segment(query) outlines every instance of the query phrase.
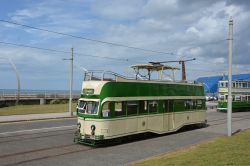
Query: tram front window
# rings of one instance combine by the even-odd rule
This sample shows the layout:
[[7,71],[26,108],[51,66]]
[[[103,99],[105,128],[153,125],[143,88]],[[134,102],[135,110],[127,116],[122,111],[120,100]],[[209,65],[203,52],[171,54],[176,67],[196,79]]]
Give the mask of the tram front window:
[[86,101],[80,100],[78,104],[78,108],[77,108],[79,113],[86,114],[96,114],[98,110],[99,102],[91,101]]

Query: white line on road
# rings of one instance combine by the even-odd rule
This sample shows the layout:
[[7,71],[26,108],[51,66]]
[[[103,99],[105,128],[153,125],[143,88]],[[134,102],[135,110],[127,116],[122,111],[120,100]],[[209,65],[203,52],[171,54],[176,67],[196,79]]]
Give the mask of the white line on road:
[[68,128],[74,128],[72,127],[76,128],[76,125],[72,125],[68,126],[60,126],[56,127],[42,128],[37,129],[23,130],[8,132],[6,132],[0,133],[0,136],[3,136],[15,134],[19,133],[32,132],[45,131],[43,130],[48,131],[52,131],[57,129]]

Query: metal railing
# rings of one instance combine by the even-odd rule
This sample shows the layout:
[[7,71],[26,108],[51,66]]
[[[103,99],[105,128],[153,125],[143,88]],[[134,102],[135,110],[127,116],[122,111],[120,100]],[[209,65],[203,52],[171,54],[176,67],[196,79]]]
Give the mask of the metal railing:
[[109,71],[95,70],[88,70],[90,71],[86,71],[84,75],[84,81],[96,80],[107,81],[117,81],[119,79],[133,79],[135,78],[126,77],[121,75],[114,72]]
[[[69,97],[69,93],[65,91],[60,91],[38,90],[21,90],[20,95],[20,99],[36,99],[40,98],[49,99],[68,99]],[[0,89],[0,100],[11,99],[16,99],[17,97],[17,91],[13,90],[6,90],[2,89],[1,91]],[[74,92],[73,94],[73,98],[79,98],[80,94],[80,90],[79,92]]]

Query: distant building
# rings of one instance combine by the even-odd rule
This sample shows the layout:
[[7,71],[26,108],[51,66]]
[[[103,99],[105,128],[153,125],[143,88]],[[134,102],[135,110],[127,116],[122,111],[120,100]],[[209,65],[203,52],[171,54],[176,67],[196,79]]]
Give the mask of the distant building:
[[[226,80],[229,78],[226,76],[212,76],[208,77],[201,77],[197,79],[197,81],[203,83],[204,85],[204,89],[206,94],[211,94],[209,95],[213,94],[213,95],[218,93],[218,82],[222,80]],[[250,80],[250,74],[236,74],[238,75],[233,75],[232,78],[233,81],[242,80]]]

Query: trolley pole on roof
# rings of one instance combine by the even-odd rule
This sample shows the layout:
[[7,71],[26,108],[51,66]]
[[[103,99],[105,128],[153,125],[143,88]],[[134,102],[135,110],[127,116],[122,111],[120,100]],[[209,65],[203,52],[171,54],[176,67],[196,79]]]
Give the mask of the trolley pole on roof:
[[227,118],[227,126],[228,136],[231,136],[232,134],[232,55],[233,39],[233,21],[232,17],[230,17],[229,24],[229,37],[228,39],[229,43],[229,47],[228,64],[228,99]]

